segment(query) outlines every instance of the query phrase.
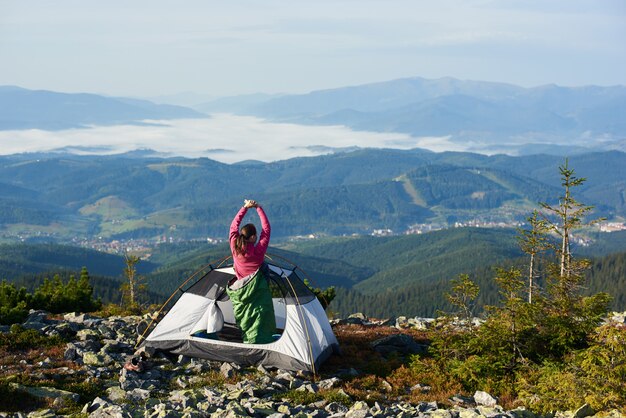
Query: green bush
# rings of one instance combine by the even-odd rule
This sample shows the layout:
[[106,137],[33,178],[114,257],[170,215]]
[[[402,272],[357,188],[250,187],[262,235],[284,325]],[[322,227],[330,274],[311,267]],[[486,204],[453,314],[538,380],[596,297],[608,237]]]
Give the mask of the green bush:
[[286,392],[274,395],[274,399],[279,400],[286,399],[290,402],[297,405],[306,405],[323,400],[323,396],[319,393],[313,393],[306,391],[290,390]]
[[3,280],[0,284],[0,324],[9,325],[14,323],[21,322],[28,316],[28,307],[31,302],[31,295],[27,293],[25,287],[17,290],[13,284],[9,284]]
[[101,307],[101,302],[93,299],[93,289],[89,282],[89,275],[86,269],[83,268],[78,282],[72,274],[65,284],[57,273],[52,280],[46,278],[41,286],[35,290],[32,303],[35,309],[42,309],[54,313],[73,312],[71,311],[88,312],[95,311]]
[[25,288],[16,289],[14,284],[9,284],[5,281],[0,282],[0,324],[8,325],[22,322],[26,319],[29,309],[39,309],[54,313],[75,312],[91,312],[99,309],[102,305],[100,301],[93,298],[93,290],[87,270],[83,268],[78,281],[73,275],[65,283],[57,273],[52,280],[46,279],[34,292],[34,294],[27,293]]

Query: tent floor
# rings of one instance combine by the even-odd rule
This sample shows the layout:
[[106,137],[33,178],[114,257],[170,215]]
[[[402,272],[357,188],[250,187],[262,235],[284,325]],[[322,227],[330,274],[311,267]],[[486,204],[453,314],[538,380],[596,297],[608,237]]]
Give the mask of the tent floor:
[[[196,335],[198,337],[216,339],[223,341],[235,342],[239,343],[243,343],[243,339],[242,334],[240,328],[233,324],[229,324],[225,323],[223,327],[219,332],[212,334],[206,334],[206,332],[202,334]],[[277,329],[277,334],[282,334],[283,330]]]
[[237,342],[242,343],[243,341],[241,329],[234,325],[228,324],[224,324],[222,330],[218,332],[218,339],[221,340],[233,342]]

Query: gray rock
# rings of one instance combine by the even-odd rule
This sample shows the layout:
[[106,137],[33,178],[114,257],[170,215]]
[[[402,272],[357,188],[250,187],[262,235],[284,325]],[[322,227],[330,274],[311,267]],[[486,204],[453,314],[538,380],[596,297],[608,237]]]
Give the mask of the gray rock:
[[492,407],[490,407],[482,405],[477,405],[476,410],[482,415],[490,418],[495,417],[500,415],[505,411],[498,405],[496,405]]
[[100,339],[100,335],[95,330],[91,329],[82,329],[77,332],[76,336],[80,341],[93,340],[98,340]]
[[52,418],[57,417],[56,413],[51,409],[46,409],[38,411],[32,412],[28,414],[28,418]]
[[422,344],[418,344],[411,336],[404,334],[396,334],[381,338],[369,344],[376,351],[384,356],[394,352],[406,355],[407,354],[424,354],[428,351],[428,346]]
[[422,412],[427,412],[434,411],[439,409],[438,406],[437,402],[433,401],[434,402],[420,402],[417,408],[418,411],[424,413]]
[[589,404],[586,404],[582,406],[577,410],[576,410],[574,414],[574,418],[584,418],[586,417],[595,415],[596,413],[593,409]]
[[113,386],[115,387],[110,387],[106,389],[107,397],[111,402],[115,402],[120,401],[126,399],[126,392],[118,386]]
[[52,336],[58,336],[67,339],[73,338],[77,334],[78,329],[75,325],[65,322],[66,323],[61,323],[51,328],[47,333],[47,335]]
[[364,418],[370,415],[369,408],[365,402],[358,401],[351,407],[345,415],[346,418]]
[[488,407],[492,407],[497,405],[497,399],[496,399],[492,396],[486,392],[482,391],[476,391],[473,397],[475,402],[479,405],[483,405]]
[[59,398],[63,398],[69,400],[73,402],[77,402],[80,400],[80,396],[75,393],[54,388],[46,387],[34,387],[26,386],[19,384],[15,383],[11,383],[10,386],[16,390],[27,393],[32,396],[43,399],[49,399],[53,400]]
[[102,318],[98,318],[90,315],[86,313],[78,314],[74,312],[75,313],[68,313],[64,315],[64,320],[73,323],[83,324],[87,323],[100,322]]
[[47,319],[49,313],[45,311],[41,310],[35,310],[31,309],[25,321],[24,320],[24,324],[29,323],[49,323]]
[[66,344],[66,349],[64,353],[64,359],[70,361],[72,361],[78,358],[78,354],[77,347],[71,343]]
[[400,317],[396,318],[395,327],[399,329],[406,328],[408,327],[408,320],[406,316],[398,316]]
[[527,410],[524,408],[519,408],[509,411],[509,413],[512,417],[517,418],[536,418],[536,415],[531,411]]
[[133,402],[146,401],[149,397],[150,399],[150,391],[144,389],[136,388],[126,393],[126,398],[131,401]]
[[233,377],[236,371],[234,367],[229,363],[224,362],[220,368],[220,372],[224,377],[229,378]]
[[409,387],[409,392],[416,391],[422,392],[423,393],[427,393],[431,391],[432,389],[431,387],[427,385],[423,385],[418,383],[410,388]]
[[481,416],[476,410],[472,409],[459,409],[458,414],[459,418],[480,418]]
[[112,364],[114,361],[112,357],[106,354],[102,354],[90,352],[85,352],[83,355],[83,363],[87,365],[100,366],[104,365],[104,366]]
[[429,417],[436,418],[455,418],[455,415],[451,411],[443,409],[436,409],[438,410],[431,411],[428,413]]
[[458,394],[453,396],[450,400],[453,403],[457,405],[464,406],[472,406],[476,405],[477,401],[476,402],[475,397],[469,397]]
[[325,408],[326,411],[332,414],[342,413],[344,414],[348,412],[349,410],[345,405],[335,402],[330,402]]
[[326,379],[319,381],[317,385],[321,389],[330,389],[332,388],[340,385],[342,381],[340,379],[336,377],[331,377],[333,378]]

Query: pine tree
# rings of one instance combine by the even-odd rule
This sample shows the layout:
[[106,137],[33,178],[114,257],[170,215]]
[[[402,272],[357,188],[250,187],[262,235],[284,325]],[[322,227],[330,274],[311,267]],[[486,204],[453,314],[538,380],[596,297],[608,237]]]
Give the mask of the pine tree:
[[545,218],[547,227],[561,237],[561,245],[558,251],[560,258],[560,277],[570,276],[574,272],[576,265],[572,263],[572,258],[570,246],[570,242],[572,231],[586,225],[591,225],[603,219],[598,219],[584,223],[583,219],[593,208],[593,206],[584,205],[576,200],[572,195],[572,189],[582,185],[586,180],[586,178],[577,178],[573,169],[569,168],[567,158],[563,166],[559,166],[562,184],[564,188],[564,195],[560,197],[558,206],[553,206],[546,203],[539,203],[542,207],[557,218],[555,222]]
[[522,251],[530,256],[528,276],[528,303],[532,303],[533,291],[535,285],[537,256],[551,247],[547,234],[548,230],[548,222],[539,216],[539,212],[534,209],[532,216],[527,218],[530,228],[529,230],[522,229],[518,229],[518,242]]
[[137,273],[136,265],[140,262],[140,257],[133,255],[127,253],[125,256],[125,262],[124,275],[128,281],[121,286],[122,296],[122,301],[124,305],[132,310],[136,310],[139,309],[139,303],[138,298],[140,293],[145,290],[145,285],[142,281],[142,278]]

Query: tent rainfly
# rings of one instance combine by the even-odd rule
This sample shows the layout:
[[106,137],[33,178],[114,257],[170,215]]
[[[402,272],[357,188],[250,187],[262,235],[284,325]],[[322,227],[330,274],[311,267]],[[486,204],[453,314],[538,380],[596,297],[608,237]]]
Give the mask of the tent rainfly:
[[[266,255],[277,327],[276,341],[265,344],[243,344],[240,331],[235,322],[232,305],[225,290],[230,280],[235,277],[232,264],[224,265],[225,260],[217,268],[210,265],[193,275],[178,289],[182,294],[160,321],[152,323],[145,332],[151,331],[139,345],[161,351],[212,360],[238,363],[244,365],[260,365],[296,371],[300,370],[316,373],[320,365],[334,352],[338,352],[339,346],[323,308],[318,300],[300,277],[307,277],[294,265],[287,267]],[[201,274],[205,273],[184,291],[183,286]],[[174,294],[164,306],[174,299]]]

